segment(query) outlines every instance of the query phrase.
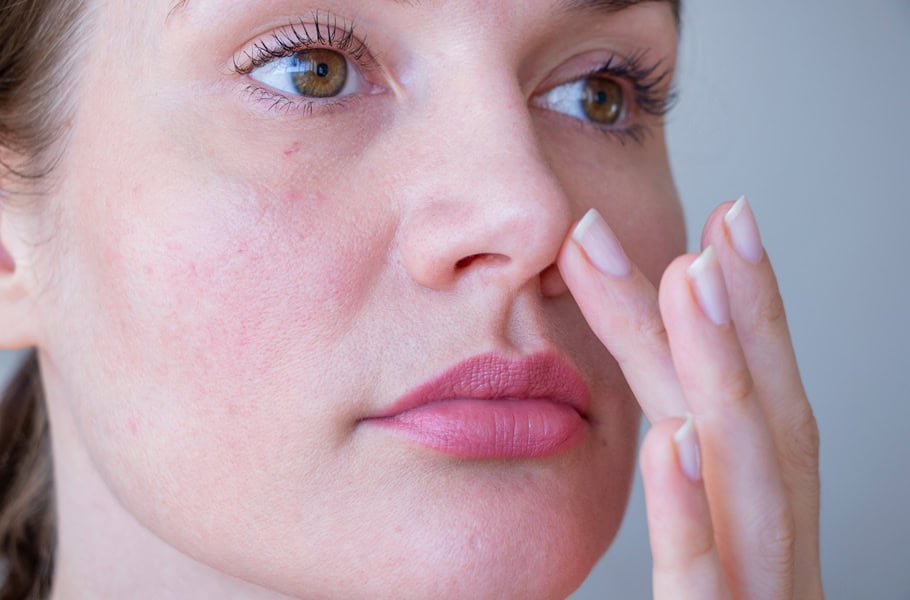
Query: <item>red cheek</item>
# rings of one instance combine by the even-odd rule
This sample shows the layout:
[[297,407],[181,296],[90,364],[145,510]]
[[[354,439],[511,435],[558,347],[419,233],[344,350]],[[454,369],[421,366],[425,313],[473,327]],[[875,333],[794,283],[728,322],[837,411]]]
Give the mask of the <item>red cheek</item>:
[[292,146],[285,150],[284,149],[283,155],[287,158],[291,157],[299,152],[301,148],[300,142],[295,142]]
[[284,196],[285,201],[288,206],[292,206],[299,205],[302,198],[301,194],[294,188],[289,188]]

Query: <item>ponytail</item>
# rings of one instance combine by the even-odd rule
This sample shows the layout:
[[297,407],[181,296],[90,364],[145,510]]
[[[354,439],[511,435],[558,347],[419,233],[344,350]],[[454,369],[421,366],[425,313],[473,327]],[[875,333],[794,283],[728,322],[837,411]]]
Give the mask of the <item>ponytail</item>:
[[55,519],[53,503],[53,475],[48,422],[36,353],[31,351],[3,394],[0,403],[0,559],[3,563],[4,579],[0,592],[0,600],[40,600],[49,594],[52,579],[55,538]]

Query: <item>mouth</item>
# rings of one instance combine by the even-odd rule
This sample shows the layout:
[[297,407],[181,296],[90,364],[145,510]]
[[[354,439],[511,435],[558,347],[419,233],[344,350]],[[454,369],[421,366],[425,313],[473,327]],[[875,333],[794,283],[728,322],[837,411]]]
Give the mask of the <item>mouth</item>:
[[510,360],[495,354],[484,354],[467,359],[412,389],[378,414],[361,421],[362,425],[378,427],[418,445],[443,453],[464,458],[533,458],[547,456],[569,450],[580,442],[587,429],[590,394],[587,386],[577,371],[555,354],[539,353],[517,360]]

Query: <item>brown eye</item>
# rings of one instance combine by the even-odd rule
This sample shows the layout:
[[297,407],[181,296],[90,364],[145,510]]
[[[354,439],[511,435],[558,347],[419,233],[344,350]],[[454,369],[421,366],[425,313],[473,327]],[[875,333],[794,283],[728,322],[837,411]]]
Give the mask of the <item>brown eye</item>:
[[298,52],[294,55],[292,64],[287,69],[296,90],[301,96],[321,98],[337,96],[344,88],[348,78],[347,62],[343,55],[335,51],[326,49],[309,49]]
[[615,80],[593,77],[585,80],[583,87],[583,95],[581,99],[582,108],[587,118],[597,123],[608,125],[616,124],[623,117],[624,103],[623,89]]

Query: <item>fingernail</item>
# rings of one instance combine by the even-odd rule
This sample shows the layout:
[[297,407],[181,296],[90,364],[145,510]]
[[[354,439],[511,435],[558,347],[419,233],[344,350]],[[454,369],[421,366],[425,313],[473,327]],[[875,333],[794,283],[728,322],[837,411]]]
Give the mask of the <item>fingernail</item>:
[[582,247],[593,265],[602,273],[616,277],[627,277],[631,272],[631,264],[616,236],[603,219],[597,210],[592,208],[588,211],[575,228],[572,234],[573,239]]
[[708,246],[702,253],[689,267],[687,272],[694,289],[696,298],[705,315],[716,325],[723,325],[729,323],[731,318],[729,302],[721,268],[713,246]]
[[689,414],[684,424],[675,432],[673,437],[679,464],[682,471],[687,478],[693,482],[699,482],[701,479],[701,459],[698,439],[693,416]]
[[764,254],[764,251],[757,223],[750,205],[746,197],[742,196],[731,208],[724,217],[731,239],[733,247],[742,258],[754,264],[760,263]]

